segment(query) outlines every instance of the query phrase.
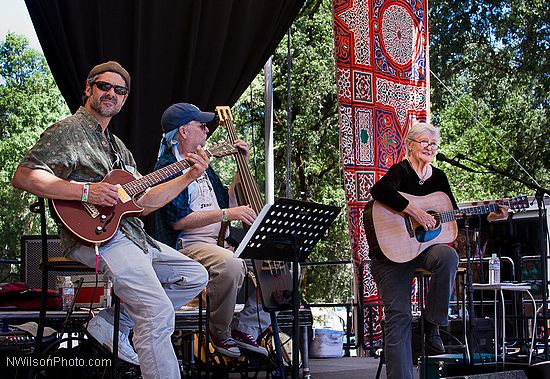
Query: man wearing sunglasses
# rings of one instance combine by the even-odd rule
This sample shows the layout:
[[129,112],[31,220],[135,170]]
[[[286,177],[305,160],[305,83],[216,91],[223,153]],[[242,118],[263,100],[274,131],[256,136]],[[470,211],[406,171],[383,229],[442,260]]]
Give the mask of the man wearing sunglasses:
[[[180,378],[180,370],[171,340],[175,319],[174,309],[186,304],[206,286],[208,275],[203,266],[173,249],[155,240],[145,233],[142,222],[136,217],[121,218],[118,230],[110,240],[95,248],[74,238],[62,227],[60,231],[61,245],[65,255],[88,266],[97,268],[111,279],[115,293],[123,300],[119,338],[119,358],[140,365],[143,378]],[[45,198],[69,200],[105,207],[116,206],[119,202],[119,186],[101,180],[114,168],[123,169],[139,177],[134,158],[122,141],[107,129],[111,119],[119,112],[127,99],[130,88],[130,75],[119,63],[111,61],[93,67],[86,80],[83,104],[75,114],[49,127],[22,160],[14,175],[12,183],[16,187]],[[184,175],[149,189],[133,201],[144,210],[141,215],[148,214],[171,200],[208,168],[209,159],[198,145],[193,152],[185,156],[191,167]],[[114,314],[112,308],[106,308],[88,323],[88,333],[101,344],[112,349]],[[134,333],[133,340],[137,354],[129,343],[128,334],[133,327]]]

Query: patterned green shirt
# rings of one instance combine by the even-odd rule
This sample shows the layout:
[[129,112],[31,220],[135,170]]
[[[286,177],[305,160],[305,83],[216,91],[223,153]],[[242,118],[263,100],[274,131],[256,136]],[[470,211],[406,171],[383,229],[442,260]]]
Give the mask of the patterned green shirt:
[[[34,169],[43,169],[63,179],[72,181],[93,183],[101,181],[113,168],[115,157],[108,141],[102,132],[102,128],[94,117],[88,113],[84,107],[80,107],[75,114],[54,124],[45,130],[38,141],[21,161],[19,165]],[[142,221],[135,217],[126,217],[121,220],[120,229],[125,235],[145,252],[148,252],[148,243],[158,248],[156,241],[145,233]],[[131,153],[120,139],[113,135],[114,142],[126,169],[137,177],[141,176],[137,171],[135,161]],[[61,247],[66,256],[81,244],[61,227]]]

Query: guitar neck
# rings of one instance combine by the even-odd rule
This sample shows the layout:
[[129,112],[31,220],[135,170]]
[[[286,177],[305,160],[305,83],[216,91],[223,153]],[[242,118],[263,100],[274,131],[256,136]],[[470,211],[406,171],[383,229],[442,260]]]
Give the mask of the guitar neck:
[[458,219],[462,218],[466,216],[483,215],[495,211],[499,210],[499,205],[508,205],[508,202],[502,201],[498,204],[494,203],[471,207],[448,211],[438,213],[439,216],[442,223],[447,222],[454,221]]
[[[172,176],[177,174],[191,166],[185,159],[182,160],[169,165],[144,176],[140,178],[125,184],[121,186],[126,192],[126,193],[132,197],[138,194]],[[212,157],[212,153],[207,149],[205,149],[206,155],[210,158]]]
[[[245,202],[252,207],[257,214],[261,211],[265,203],[259,191],[257,184],[252,175],[248,166],[248,164],[243,153],[238,153],[236,156],[237,167],[241,180],[243,194],[245,198]],[[237,139],[238,139],[230,108],[218,107],[217,110],[219,117],[228,134],[229,140],[233,145]]]

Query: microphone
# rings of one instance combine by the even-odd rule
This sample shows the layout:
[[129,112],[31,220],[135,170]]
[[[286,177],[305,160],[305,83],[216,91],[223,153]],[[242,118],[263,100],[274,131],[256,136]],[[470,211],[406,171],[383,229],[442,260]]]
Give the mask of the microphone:
[[446,157],[443,153],[437,153],[436,156],[436,160],[446,162],[454,166],[470,172],[474,172],[475,173],[476,171],[458,162],[457,160]]

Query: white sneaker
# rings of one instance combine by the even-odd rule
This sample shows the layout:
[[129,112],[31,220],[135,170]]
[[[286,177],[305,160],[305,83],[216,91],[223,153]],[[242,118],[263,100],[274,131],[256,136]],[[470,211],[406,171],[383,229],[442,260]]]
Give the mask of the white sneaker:
[[[100,316],[94,317],[89,321],[87,328],[88,333],[99,343],[106,348],[109,352],[113,352],[113,340],[114,326],[110,324],[107,320]],[[139,365],[138,355],[133,348],[130,343],[127,335],[119,331],[118,336],[118,358],[135,365]]]

